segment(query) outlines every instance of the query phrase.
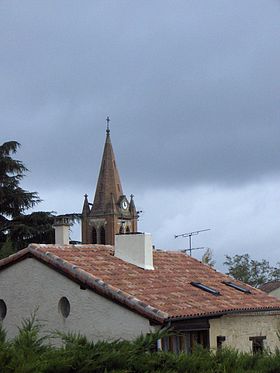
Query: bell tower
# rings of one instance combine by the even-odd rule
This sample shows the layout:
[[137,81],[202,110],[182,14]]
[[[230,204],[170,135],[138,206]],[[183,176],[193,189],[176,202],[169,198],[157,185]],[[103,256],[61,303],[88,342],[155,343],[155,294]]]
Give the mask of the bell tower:
[[106,123],[107,121],[106,137],[102,159],[93,203],[89,203],[87,194],[85,195],[82,213],[82,242],[86,244],[105,244],[114,245],[115,241],[115,234],[120,233],[130,233],[137,232],[137,213],[132,194],[129,201],[123,191],[116,163],[110,136],[110,118],[107,116]]

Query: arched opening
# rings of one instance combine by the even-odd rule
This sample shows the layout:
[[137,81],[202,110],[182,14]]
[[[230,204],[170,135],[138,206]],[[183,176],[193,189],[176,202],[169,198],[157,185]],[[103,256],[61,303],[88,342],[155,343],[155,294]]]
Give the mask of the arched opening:
[[103,227],[101,227],[100,232],[100,242],[101,244],[105,244],[106,240],[105,228]]
[[92,233],[92,243],[95,244],[97,243],[97,232],[95,228],[93,226]]
[[128,225],[126,228],[126,233],[130,233],[130,230]]
[[69,300],[65,297],[63,297],[59,300],[58,307],[59,311],[65,319],[66,318],[69,316],[70,312],[70,304]]
[[0,321],[4,320],[4,319],[6,316],[7,312],[7,308],[6,304],[3,299],[0,299]]
[[124,234],[124,229],[123,225],[121,225],[119,230],[119,234]]

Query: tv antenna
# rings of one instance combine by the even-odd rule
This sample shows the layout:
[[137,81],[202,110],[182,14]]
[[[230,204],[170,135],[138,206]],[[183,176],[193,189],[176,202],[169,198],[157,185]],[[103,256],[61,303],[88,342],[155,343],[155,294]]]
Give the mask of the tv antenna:
[[206,249],[205,247],[193,248],[192,247],[192,236],[198,235],[199,233],[211,230],[212,229],[202,229],[204,230],[199,230],[191,232],[181,234],[177,235],[174,236],[175,239],[179,237],[183,237],[184,238],[188,237],[189,239],[189,248],[184,250],[185,251],[189,251],[190,255],[191,256],[192,256],[192,252],[193,250]]

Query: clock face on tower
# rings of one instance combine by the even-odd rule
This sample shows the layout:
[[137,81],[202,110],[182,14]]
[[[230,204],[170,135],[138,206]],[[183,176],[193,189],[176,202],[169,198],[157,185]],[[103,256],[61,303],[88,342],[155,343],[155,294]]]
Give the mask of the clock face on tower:
[[126,200],[123,200],[121,203],[121,205],[122,209],[126,210],[128,208],[128,204]]

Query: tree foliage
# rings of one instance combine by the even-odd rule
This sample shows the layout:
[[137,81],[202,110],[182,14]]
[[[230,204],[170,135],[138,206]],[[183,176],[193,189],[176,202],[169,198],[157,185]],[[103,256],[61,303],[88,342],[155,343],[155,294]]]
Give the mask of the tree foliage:
[[203,263],[213,268],[215,265],[215,260],[213,258],[213,251],[209,248],[207,248],[207,249],[203,255],[201,260],[202,262]]
[[257,287],[267,282],[276,280],[280,280],[280,271],[279,262],[276,268],[270,265],[269,261],[262,259],[261,261],[255,260],[250,258],[249,254],[244,254],[242,255],[235,255],[232,257],[226,254],[226,259],[224,263],[228,268],[227,274],[235,278],[252,286]]
[[56,373],[110,373],[149,373],[237,373],[280,373],[280,355],[279,351],[272,353],[268,351],[261,354],[240,353],[235,350],[223,349],[217,352],[211,351],[197,347],[192,354],[181,353],[177,354],[169,352],[155,351],[154,347],[157,340],[164,337],[172,335],[172,331],[161,330],[138,338],[132,341],[117,340],[108,342],[104,341],[92,342],[82,335],[73,333],[54,333],[53,337],[58,338],[62,343],[48,344],[52,337],[51,333],[46,333],[41,321],[37,319],[35,312],[29,319],[24,319],[15,338],[7,340],[5,332],[0,324],[0,361],[1,373]]
[[20,187],[20,182],[28,170],[22,162],[13,158],[12,155],[16,153],[21,144],[15,141],[4,142],[0,147],[0,245],[1,249],[0,256],[4,256],[24,247],[29,243],[34,242],[49,243],[54,241],[54,235],[52,227],[54,218],[51,212],[35,212],[28,214],[24,214],[25,211],[33,207],[41,201],[37,192],[29,192]]
[[[36,205],[41,201],[37,192],[29,192],[21,188],[20,182],[28,170],[22,162],[13,158],[12,155],[16,153],[21,144],[15,141],[9,141],[0,145],[0,258],[7,256],[20,249],[24,248],[30,243],[54,243],[54,232],[53,225],[56,217],[53,212],[38,211],[26,214],[26,210],[30,209]],[[60,215],[68,218],[71,225],[80,219],[80,214],[74,213],[64,215]]]
[[19,142],[13,141],[3,143],[0,147],[0,222],[5,224],[7,222],[6,217],[14,218],[14,217],[18,216],[26,210],[36,205],[41,200],[36,192],[29,192],[21,188],[19,184],[21,180],[25,175],[28,170],[21,161],[13,159],[10,155],[15,153],[20,146]]

